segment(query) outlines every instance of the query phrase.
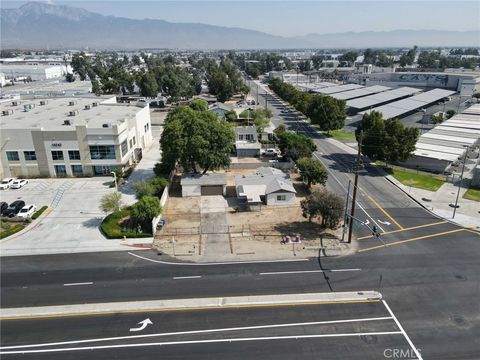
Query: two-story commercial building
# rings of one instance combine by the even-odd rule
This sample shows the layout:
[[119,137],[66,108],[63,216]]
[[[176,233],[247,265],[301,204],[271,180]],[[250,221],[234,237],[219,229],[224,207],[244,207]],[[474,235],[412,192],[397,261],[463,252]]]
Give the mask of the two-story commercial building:
[[106,100],[76,97],[78,98],[55,98],[28,100],[13,100],[5,101],[0,104],[0,160],[4,176],[27,177],[49,177],[106,175],[116,168],[128,166],[139,160],[143,149],[152,143],[150,112],[148,105],[143,107],[130,104],[117,104],[114,98]]

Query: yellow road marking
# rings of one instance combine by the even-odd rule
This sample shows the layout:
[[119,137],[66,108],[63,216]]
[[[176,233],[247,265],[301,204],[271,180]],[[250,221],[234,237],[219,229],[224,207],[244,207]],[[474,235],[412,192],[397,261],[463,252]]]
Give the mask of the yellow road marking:
[[465,231],[475,234],[479,236],[480,236],[480,232],[474,230],[466,229],[465,230]]
[[358,252],[364,252],[377,249],[388,247],[405,243],[415,241],[426,239],[439,236],[457,232],[464,231],[468,231],[468,230],[461,228],[463,229],[458,229],[439,233],[427,235],[415,238],[389,243],[385,245],[380,245],[358,250]]
[[[401,232],[412,230],[422,228],[448,223],[448,221],[441,221],[439,222],[432,223],[406,228],[405,228],[397,230],[389,231],[381,233],[380,235],[384,235],[389,234]],[[372,237],[370,234],[369,236],[364,236],[356,239],[358,240],[371,239]]]
[[401,229],[405,229],[386,211],[374,198],[367,194],[366,194],[369,199],[392,221],[395,225]]
[[381,299],[372,299],[370,300],[359,300],[337,301],[322,301],[299,303],[269,304],[257,304],[235,305],[195,307],[155,309],[133,310],[94,312],[62,314],[43,315],[8,317],[0,317],[0,321],[9,320],[18,320],[35,319],[54,318],[87,316],[94,316],[118,314],[124,314],[147,313],[154,312],[187,311],[210,310],[220,310],[225,309],[246,308],[269,307],[278,307],[306,305],[321,305],[340,304],[363,303],[379,302]]

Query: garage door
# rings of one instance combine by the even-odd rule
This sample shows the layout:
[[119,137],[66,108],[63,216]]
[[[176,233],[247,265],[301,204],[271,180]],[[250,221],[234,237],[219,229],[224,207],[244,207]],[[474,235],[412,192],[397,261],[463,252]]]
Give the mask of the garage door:
[[201,195],[223,195],[223,186],[221,185],[211,185],[209,186],[202,186],[201,189]]

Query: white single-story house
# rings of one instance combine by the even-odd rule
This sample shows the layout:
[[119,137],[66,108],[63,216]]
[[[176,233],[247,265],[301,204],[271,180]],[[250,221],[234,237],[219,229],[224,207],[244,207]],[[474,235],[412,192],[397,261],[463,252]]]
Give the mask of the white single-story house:
[[235,138],[235,149],[237,157],[253,157],[260,154],[261,145],[258,141],[258,135],[255,126],[238,126],[234,128]]
[[181,179],[182,197],[198,196],[211,195],[226,195],[226,187],[227,181],[226,174],[211,174],[189,173],[183,174]]
[[289,175],[278,169],[270,167],[261,167],[256,170],[256,175],[240,176],[235,176],[235,185],[237,197],[249,205],[255,205],[264,203],[267,205],[291,205],[295,204],[296,191],[293,186]]

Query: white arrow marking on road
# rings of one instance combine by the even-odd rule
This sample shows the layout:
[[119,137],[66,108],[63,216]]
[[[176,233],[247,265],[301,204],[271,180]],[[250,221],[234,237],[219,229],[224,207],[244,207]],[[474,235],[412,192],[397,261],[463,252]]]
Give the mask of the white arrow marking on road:
[[368,225],[370,222],[367,218],[364,222],[365,225]]
[[137,332],[142,330],[146,328],[149,324],[151,325],[153,324],[151,320],[148,318],[138,323],[139,324],[141,324],[141,326],[137,328],[130,328],[129,331],[132,332]]
[[377,220],[378,222],[384,225],[391,225],[391,223],[387,221],[382,221],[378,219]]

